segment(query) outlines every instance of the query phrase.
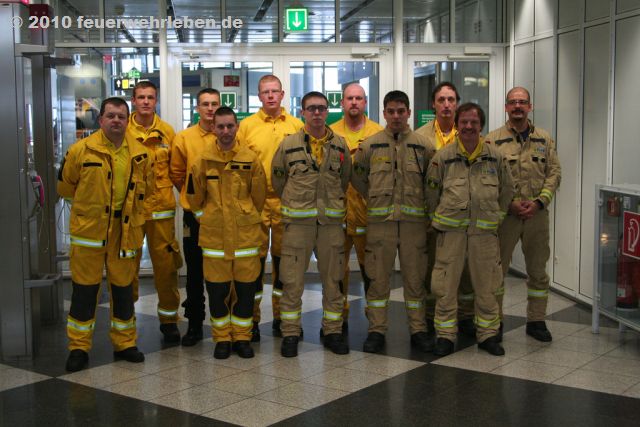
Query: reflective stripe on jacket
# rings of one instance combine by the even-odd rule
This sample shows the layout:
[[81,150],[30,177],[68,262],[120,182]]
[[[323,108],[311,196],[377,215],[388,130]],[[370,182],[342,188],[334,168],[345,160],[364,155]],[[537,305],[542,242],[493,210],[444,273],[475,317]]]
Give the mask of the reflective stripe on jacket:
[[129,254],[143,246],[144,202],[154,185],[153,168],[153,161],[147,149],[134,139],[127,137],[130,160],[127,168],[130,172],[127,178],[127,189],[120,219],[112,216],[113,206],[112,196],[114,189],[114,184],[112,167],[113,161],[109,148],[104,143],[102,129],[90,136],[77,142],[69,147],[58,174],[57,191],[61,197],[73,200],[69,225],[69,231],[77,245],[87,246],[87,242],[92,242],[91,247],[97,247],[96,242],[101,242],[102,246],[106,245],[110,221],[122,221],[120,253]]
[[271,179],[274,190],[281,199],[281,210],[283,222],[317,221],[321,224],[341,224],[344,220],[346,212],[345,194],[351,174],[351,159],[346,142],[327,127],[328,134],[324,149],[323,160],[320,165],[312,158],[309,137],[303,130],[285,138],[278,148],[272,162]]
[[352,179],[352,185],[367,199],[368,222],[399,221],[411,221],[415,222],[426,221],[425,202],[425,180],[427,167],[436,150],[426,139],[407,128],[404,132],[395,135],[386,129],[365,140],[360,146],[355,154]]
[[529,123],[530,131],[527,140],[522,141],[519,133],[507,123],[503,126],[491,132],[486,136],[485,141],[496,146],[504,159],[508,162],[515,185],[515,199],[524,200],[539,200],[545,208],[549,205],[561,181],[561,169],[554,141],[546,131]]

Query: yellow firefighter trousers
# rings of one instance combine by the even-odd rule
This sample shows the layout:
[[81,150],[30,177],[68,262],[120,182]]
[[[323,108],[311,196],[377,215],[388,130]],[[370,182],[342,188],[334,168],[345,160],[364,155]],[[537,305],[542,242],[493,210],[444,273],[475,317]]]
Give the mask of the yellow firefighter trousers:
[[[436,298],[431,289],[431,277],[435,263],[437,242],[437,231],[431,228],[427,233],[427,252],[428,260],[425,286],[427,291],[426,304],[426,315],[427,319],[434,320]],[[474,295],[469,272],[468,264],[465,263],[460,283],[458,298],[458,320],[469,319],[473,319],[474,315]]]
[[[525,258],[526,270],[528,276],[527,283],[528,298],[527,313],[527,321],[543,321],[546,314],[549,290],[549,277],[546,271],[546,265],[550,257],[549,238],[549,221],[548,210],[539,210],[530,220],[521,220],[514,216],[508,215],[499,228],[500,248],[504,277],[508,272],[513,251],[518,241],[522,240],[522,250]],[[502,319],[502,307],[504,292],[504,284],[497,293],[500,309],[500,315]]]
[[[280,258],[282,243],[283,229],[283,225],[281,221],[280,202],[279,198],[274,196],[270,196],[266,198],[262,213],[262,217],[260,257],[266,259],[267,254],[269,247],[272,258],[272,303],[273,319],[280,319],[280,311],[279,302],[282,295],[282,283],[279,276],[279,266],[274,265],[278,262],[274,258]],[[262,300],[264,279],[263,274],[258,278],[253,315],[253,321],[259,324],[261,317],[260,304]]]
[[250,340],[253,320],[252,314],[254,304],[256,280],[260,272],[260,260],[258,256],[241,257],[231,260],[209,257],[205,255],[203,259],[203,268],[209,300],[210,316],[213,338],[214,342]]
[[468,264],[475,297],[475,310],[476,338],[479,343],[497,334],[500,321],[498,305],[495,294],[502,280],[502,269],[500,261],[499,245],[497,236],[489,233],[477,234],[468,234],[464,231],[438,232],[435,264],[432,277],[432,290],[437,298],[434,322],[438,338],[444,338],[455,342],[457,333],[457,312],[458,290],[466,256]]
[[324,334],[341,333],[342,327],[343,294],[340,290],[339,283],[344,273],[344,232],[341,225],[329,224],[325,225],[289,223],[285,225],[282,243],[281,272],[284,293],[280,301],[282,323],[281,328],[283,336],[299,336],[302,310],[302,294],[304,290],[304,275],[308,268],[311,252],[315,252],[323,290],[323,312],[322,327]]
[[380,223],[369,223],[367,229],[367,240],[365,252],[365,270],[371,281],[366,297],[367,302],[366,313],[369,323],[369,332],[376,332],[385,334],[387,329],[387,307],[389,302],[390,288],[390,281],[394,266],[397,251],[399,254],[400,266],[403,282],[403,290],[410,332],[412,334],[426,331],[425,309],[424,304],[426,293],[424,282],[426,271],[427,256],[426,249],[426,222],[389,221]]
[[136,269],[135,257],[127,258],[119,258],[121,227],[120,219],[112,218],[105,247],[97,248],[72,245],[70,252],[70,266],[73,285],[71,304],[67,321],[68,350],[78,349],[88,352],[92,346],[92,338],[95,325],[95,314],[103,271],[106,264],[108,286],[110,297],[110,317],[111,321],[110,336],[115,351],[120,351],[130,347],[136,346],[136,325],[135,321],[132,282]]
[[[170,323],[175,323],[179,320],[178,313],[180,297],[178,290],[178,277],[177,270],[183,265],[178,243],[175,238],[175,222],[173,217],[161,219],[147,220],[143,226],[146,237],[147,245],[153,268],[154,282],[158,297],[157,313],[161,324]],[[137,269],[133,284],[134,301],[138,301],[139,273],[142,251],[138,251],[136,261]]]

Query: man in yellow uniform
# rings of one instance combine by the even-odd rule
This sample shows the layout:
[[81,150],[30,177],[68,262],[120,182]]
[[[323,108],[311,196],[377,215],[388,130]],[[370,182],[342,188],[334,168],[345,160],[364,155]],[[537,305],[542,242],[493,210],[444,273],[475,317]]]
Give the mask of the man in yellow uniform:
[[283,230],[280,211],[280,201],[272,186],[270,172],[272,159],[281,141],[287,136],[297,132],[304,126],[301,121],[287,113],[281,105],[285,93],[278,77],[271,75],[265,75],[258,82],[258,95],[262,105],[261,109],[256,113],[242,120],[240,124],[237,137],[240,142],[246,144],[257,153],[267,174],[267,198],[262,213],[263,232],[260,255],[262,269],[257,285],[252,334],[252,341],[260,341],[260,305],[262,297],[264,267],[268,249],[270,248],[272,263],[272,280],[273,284],[272,299],[273,321],[272,326],[274,333],[279,334],[281,321],[279,303],[282,293],[282,283],[280,276],[281,245]]
[[504,350],[498,340],[497,335],[500,321],[495,293],[502,280],[502,272],[497,231],[513,195],[513,184],[507,164],[494,146],[482,142],[480,134],[485,122],[484,112],[477,104],[467,103],[460,106],[456,113],[457,141],[438,151],[429,165],[427,181],[427,204],[433,227],[438,231],[436,259],[432,277],[432,289],[437,298],[434,324],[438,333],[434,355],[443,356],[453,353],[457,330],[457,307],[459,282],[466,259],[468,264],[475,297],[475,318],[478,347],[494,355],[504,355]]
[[305,127],[295,134],[284,138],[273,159],[271,172],[273,188],[281,199],[282,219],[285,224],[282,245],[281,278],[284,292],[281,301],[282,335],[281,354],[285,357],[297,357],[300,332],[302,297],[304,286],[304,277],[312,251],[315,251],[323,289],[323,316],[324,346],[336,354],[348,354],[349,347],[342,334],[343,295],[339,285],[344,273],[344,234],[342,226],[346,212],[345,196],[351,173],[351,159],[347,143],[327,127],[328,101],[324,94],[317,92],[309,92],[302,99],[302,113],[305,119]]
[[[435,111],[436,118],[415,131],[422,135],[439,150],[455,141],[457,132],[454,121],[456,109],[460,99],[457,89],[452,83],[444,81],[438,84],[433,90],[431,95],[432,101],[432,106]],[[458,296],[458,330],[468,336],[475,337],[475,327],[473,322],[474,312],[474,297],[467,264],[465,265],[460,285],[460,292]],[[428,260],[426,280],[427,295],[426,304],[427,325],[430,336],[434,336],[435,332],[433,321],[435,309],[435,296],[431,291],[431,277],[435,261],[437,232],[430,227],[427,232],[427,246]]]
[[84,369],[88,363],[88,354],[92,345],[96,306],[105,265],[111,305],[111,323],[110,336],[114,349],[114,357],[136,363],[144,361],[144,355],[136,347],[136,329],[132,283],[136,270],[135,258],[143,243],[144,205],[145,199],[153,190],[153,164],[151,156],[145,147],[134,139],[125,136],[129,111],[126,101],[120,98],[107,98],[102,102],[99,119],[100,130],[87,138],[80,140],[69,148],[58,174],[57,192],[60,196],[72,202],[70,221],[70,265],[72,280],[72,298],[67,323],[68,347],[70,351],[66,364],[66,370],[72,372]]
[[181,342],[182,346],[193,346],[203,338],[202,326],[205,316],[204,280],[202,250],[198,245],[199,233],[199,225],[187,199],[185,185],[187,174],[193,164],[200,156],[207,145],[211,145],[215,143],[216,138],[213,132],[214,124],[214,113],[220,106],[220,93],[216,89],[206,88],[200,91],[197,96],[197,109],[200,116],[198,123],[178,133],[175,137],[171,155],[169,175],[172,182],[180,192],[180,203],[184,211],[183,220],[183,244],[185,259],[187,267],[186,299],[183,305],[185,309],[185,316],[188,320],[188,329]]
[[[366,232],[367,218],[366,203],[364,199],[350,184],[347,190],[347,211],[345,223],[345,274],[340,286],[344,296],[343,329],[347,330],[349,311],[348,295],[349,281],[349,264],[351,249],[355,247],[357,257],[364,284],[365,294],[369,287],[370,280],[364,269],[364,253],[366,241]],[[362,141],[384,129],[379,124],[371,120],[366,116],[367,98],[363,87],[355,82],[344,87],[341,103],[344,115],[342,119],[330,126],[335,133],[344,138],[348,145],[352,157]]]
[[[487,135],[486,140],[496,146],[509,164],[516,186],[516,195],[509,208],[509,213],[499,229],[503,273],[507,274],[513,251],[517,243],[521,239],[528,278],[527,283],[528,300],[526,333],[539,341],[548,342],[553,339],[546,326],[545,319],[549,288],[549,277],[545,269],[550,255],[549,240],[549,220],[548,207],[560,183],[561,177],[561,169],[554,141],[548,133],[528,120],[528,114],[533,108],[528,90],[516,86],[507,93],[505,109],[509,118],[505,125]],[[504,286],[497,291],[501,319]]]
[[238,125],[235,113],[229,107],[221,107],[214,114],[214,132],[217,138],[216,143],[206,147],[201,156],[192,166],[187,185],[187,198],[192,209],[203,214],[197,216],[200,224],[199,244],[203,251],[205,280],[209,301],[213,339],[216,343],[214,358],[227,359],[233,348],[241,358],[255,357],[250,344],[256,281],[260,271],[259,248],[261,241],[261,212],[266,195],[266,176],[256,153],[236,140]]
[[425,177],[428,164],[435,151],[434,146],[423,137],[410,130],[408,122],[411,113],[408,96],[402,91],[391,91],[384,96],[384,115],[387,125],[384,130],[365,140],[358,148],[354,158],[353,187],[366,198],[368,218],[365,258],[365,271],[372,281],[366,295],[366,313],[369,323],[368,335],[363,347],[364,352],[377,353],[384,349],[387,326],[387,309],[390,292],[390,282],[397,253],[399,252],[405,302],[411,337],[411,345],[423,352],[433,351],[433,340],[428,337],[424,307],[426,292],[424,285],[427,258],[426,243],[427,219],[425,209]]
[[[178,290],[178,281],[177,270],[181,267],[182,261],[178,244],[175,238],[175,228],[174,221],[176,204],[172,184],[169,178],[169,164],[172,142],[175,135],[173,128],[155,113],[157,101],[157,88],[151,81],[141,81],[134,86],[132,101],[135,111],[130,115],[127,130],[128,135],[144,145],[154,156],[155,187],[151,195],[145,201],[145,218],[144,233],[147,239],[147,244],[153,267],[154,281],[158,297],[157,311],[160,322],[160,328],[166,343],[180,342],[180,333],[177,326],[180,298]],[[136,259],[138,270],[133,282],[134,290],[134,301],[138,300],[138,276],[142,254],[140,250]]]

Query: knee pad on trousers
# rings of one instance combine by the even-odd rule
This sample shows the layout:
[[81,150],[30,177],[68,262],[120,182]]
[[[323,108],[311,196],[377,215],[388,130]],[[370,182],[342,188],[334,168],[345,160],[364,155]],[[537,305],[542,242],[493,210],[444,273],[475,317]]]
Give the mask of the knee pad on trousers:
[[93,285],[82,285],[72,282],[72,300],[69,315],[73,318],[79,321],[85,322],[90,320],[94,317],[96,308],[98,294],[100,286],[99,284]]
[[134,314],[133,289],[132,285],[124,286],[116,286],[111,283],[112,307],[114,317],[123,320],[127,320],[132,318]]
[[283,284],[281,280],[280,279],[280,263],[281,257],[277,256],[272,256],[273,266],[273,270],[275,278],[273,285],[273,287],[277,289],[281,289],[283,288]]
[[226,300],[230,292],[230,282],[212,282],[206,281],[206,286],[209,297],[209,307],[212,316],[217,318],[228,314],[228,310]]
[[370,282],[371,280],[367,275],[363,264],[359,264],[361,272],[363,279],[365,294],[367,293],[370,286]]
[[237,301],[234,307],[233,311],[235,315],[241,318],[247,318],[252,316],[256,288],[255,287],[255,282],[243,282],[235,281],[235,289],[237,297]]

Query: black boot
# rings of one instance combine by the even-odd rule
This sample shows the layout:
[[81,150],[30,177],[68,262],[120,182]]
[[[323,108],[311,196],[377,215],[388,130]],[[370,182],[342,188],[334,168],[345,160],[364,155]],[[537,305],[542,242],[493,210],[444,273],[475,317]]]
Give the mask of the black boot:
[[165,343],[176,343],[180,342],[180,332],[178,328],[176,323],[167,323],[160,325],[160,329],[164,337]]
[[213,355],[215,359],[226,359],[230,357],[231,351],[231,342],[229,341],[220,341],[222,342],[217,342],[214,350],[214,354]]
[[437,338],[433,354],[437,356],[446,356],[452,354],[454,351],[454,342],[444,338]]
[[370,353],[379,353],[383,348],[385,344],[385,337],[383,334],[376,332],[369,332],[367,337],[363,345],[363,351]]
[[505,350],[498,341],[497,336],[493,336],[478,344],[478,347],[486,351],[492,355],[501,356],[505,354]]
[[254,321],[253,324],[253,326],[251,332],[252,333],[251,342],[260,342],[261,336],[260,337],[260,332],[259,323]]
[[429,336],[427,332],[418,332],[411,335],[411,345],[422,351],[420,352],[429,353],[433,352],[435,344],[433,338]]
[[202,322],[195,322],[189,321],[189,324],[187,332],[182,338],[181,345],[189,347],[194,345],[203,338]]
[[76,372],[82,370],[88,366],[88,353],[82,350],[78,349],[73,349],[75,350],[71,350],[66,363],[66,371],[71,372]]
[[547,329],[545,321],[533,321],[531,322],[527,322],[526,329],[526,334],[541,342],[552,342],[552,337],[548,329]]

